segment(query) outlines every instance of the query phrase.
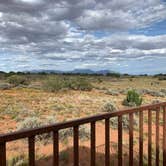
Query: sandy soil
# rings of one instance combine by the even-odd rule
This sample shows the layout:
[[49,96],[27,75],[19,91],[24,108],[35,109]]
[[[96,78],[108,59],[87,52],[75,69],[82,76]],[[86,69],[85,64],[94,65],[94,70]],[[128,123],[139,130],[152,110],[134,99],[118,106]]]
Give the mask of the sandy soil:
[[[160,82],[160,84],[155,84],[151,85],[152,79],[147,79],[143,80],[134,78],[132,82],[127,79],[118,81],[116,80],[107,80],[101,83],[94,84],[102,89],[94,89],[91,91],[70,91],[54,93],[44,92],[45,91],[23,88],[14,89],[8,90],[0,90],[0,133],[4,133],[17,130],[18,124],[24,119],[33,115],[40,117],[44,121],[45,117],[50,116],[55,117],[55,122],[59,122],[101,113],[102,108],[105,103],[112,101],[117,105],[118,109],[123,109],[122,102],[125,97],[125,95],[120,94],[116,96],[105,94],[101,87],[109,88],[114,89],[125,89],[133,87],[142,89],[140,88],[157,89],[166,88],[166,82]],[[104,134],[105,134],[103,122],[98,122],[96,128],[96,143],[97,159],[98,165],[104,165]],[[41,159],[36,163],[39,165],[49,165],[52,161],[52,146],[51,142],[46,145],[39,143],[36,144],[37,159]],[[24,153],[27,155],[27,142],[23,140],[7,143],[7,155],[8,159],[14,156]],[[89,141],[80,141],[80,166],[89,165],[89,149],[90,145]],[[67,153],[66,158],[61,161],[61,165],[72,165],[72,140],[73,139],[69,138],[68,144],[60,143],[60,151]],[[117,130],[110,128],[111,137],[109,142],[113,142],[110,151],[113,165],[117,164],[116,157],[117,159],[116,148],[118,140]],[[123,134],[124,154],[124,162],[127,162],[128,150],[128,131],[124,130]],[[162,101],[166,101],[166,97],[153,97],[149,95],[144,95],[143,98],[144,99],[143,104],[151,103],[155,99]],[[137,129],[134,134],[134,143],[135,157],[138,151],[138,126],[136,126]],[[147,124],[145,121],[144,126],[144,149],[145,155],[147,152]],[[153,141],[155,141],[155,126],[153,123]],[[162,127],[160,127],[160,137],[162,137]],[[134,162],[137,163],[137,160]]]

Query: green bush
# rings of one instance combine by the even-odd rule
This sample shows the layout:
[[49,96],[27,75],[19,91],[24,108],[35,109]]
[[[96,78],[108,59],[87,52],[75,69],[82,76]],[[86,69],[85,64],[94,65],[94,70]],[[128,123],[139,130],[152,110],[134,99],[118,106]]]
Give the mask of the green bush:
[[24,76],[17,75],[13,75],[9,77],[8,78],[8,83],[15,85],[13,86],[24,85],[28,85],[29,84],[29,80]]
[[159,76],[158,79],[160,81],[166,80],[166,76]]
[[134,90],[129,90],[127,93],[127,97],[126,98],[123,102],[123,105],[128,106],[140,106],[142,103],[142,97],[140,97],[140,95]]
[[92,89],[92,86],[86,79],[82,78],[72,78],[74,79],[70,79],[68,83],[69,88],[74,90],[78,90],[89,91]]
[[61,90],[65,88],[67,88],[67,86],[66,82],[63,78],[57,77],[55,78],[49,78],[49,79],[45,81],[43,86],[45,90],[51,92],[55,92]]
[[88,91],[92,89],[92,85],[86,80],[82,78],[72,78],[60,77],[56,77],[54,78],[50,78],[46,81],[45,81],[44,85],[44,89],[50,92],[54,92],[65,89],[70,89],[77,90]]
[[112,76],[110,77],[120,78],[121,74],[119,73],[113,72],[109,72],[111,73],[107,73],[106,76]]

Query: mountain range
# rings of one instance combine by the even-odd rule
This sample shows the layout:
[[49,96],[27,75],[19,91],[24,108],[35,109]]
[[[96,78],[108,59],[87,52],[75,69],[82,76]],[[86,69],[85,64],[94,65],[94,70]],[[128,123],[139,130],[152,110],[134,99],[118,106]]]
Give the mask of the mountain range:
[[42,73],[40,72],[47,73],[59,73],[57,74],[63,73],[67,73],[78,74],[76,73],[81,74],[103,74],[104,75],[108,73],[116,73],[116,72],[108,70],[99,70],[95,71],[90,69],[73,69],[75,70],[68,71],[54,70],[35,70],[27,71],[25,72],[36,73]]

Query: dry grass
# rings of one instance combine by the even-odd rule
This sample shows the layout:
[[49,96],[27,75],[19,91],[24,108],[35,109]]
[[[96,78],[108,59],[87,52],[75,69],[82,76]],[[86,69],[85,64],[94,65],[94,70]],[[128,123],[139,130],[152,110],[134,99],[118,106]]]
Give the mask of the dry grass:
[[[14,88],[7,90],[0,90],[0,128],[0,133],[4,133],[15,130],[22,119],[29,117],[35,116],[41,118],[44,122],[45,117],[50,116],[55,117],[58,122],[87,116],[101,113],[104,104],[110,101],[114,102],[119,110],[125,106],[122,106],[122,102],[127,95],[120,93],[116,96],[105,93],[105,89],[106,90],[110,89],[116,91],[125,90],[130,88],[139,89],[147,89],[156,91],[160,91],[162,89],[166,89],[166,81],[160,81],[156,78],[150,77],[126,78],[95,77],[89,77],[88,75],[88,79],[92,84],[94,88],[90,91],[69,90],[56,92],[47,92],[41,89],[27,88]],[[162,101],[166,101],[166,97],[156,97],[146,94],[141,97],[143,97],[143,104],[151,103],[155,99]],[[9,147],[8,156],[12,155],[13,150],[22,146],[26,146],[21,141]],[[44,147],[46,152],[50,151],[49,152],[49,156],[51,153],[50,149],[52,145],[48,145]],[[40,80],[35,80],[30,84],[40,86]],[[40,150],[42,146],[38,145],[39,153],[42,152]],[[99,140],[98,146],[104,141]],[[62,149],[65,149],[64,145],[61,145]],[[45,154],[41,154],[40,156],[47,155]],[[100,125],[104,125],[101,122]]]

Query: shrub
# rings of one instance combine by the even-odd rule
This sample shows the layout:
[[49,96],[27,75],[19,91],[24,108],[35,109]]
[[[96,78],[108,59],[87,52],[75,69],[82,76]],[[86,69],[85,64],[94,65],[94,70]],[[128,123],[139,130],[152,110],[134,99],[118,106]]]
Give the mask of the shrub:
[[9,77],[8,78],[8,83],[15,85],[13,86],[24,85],[28,85],[29,84],[29,80],[24,76],[17,75],[13,75]]
[[68,138],[73,136],[73,132],[72,128],[68,128],[66,129],[60,130],[59,135],[60,140],[64,142],[68,139]]
[[85,125],[81,125],[79,128],[79,136],[81,140],[87,139],[87,141],[90,137],[90,128],[89,127]]
[[131,106],[140,106],[142,103],[142,99],[138,93],[134,90],[129,90],[127,94],[127,96],[125,100],[123,101],[123,105],[129,106],[133,107]]
[[162,92],[149,90],[147,94],[152,95],[150,96],[161,97],[165,97],[165,94]]
[[[48,116],[44,121],[46,122],[44,124],[43,122],[40,118],[36,117],[29,117],[24,120],[18,124],[17,129],[20,130],[31,128],[34,128],[39,127],[43,125],[46,125],[55,123],[57,121],[53,118],[55,117]],[[51,133],[47,133],[45,134],[44,134],[36,136],[37,141],[41,141],[45,144],[49,142],[51,137],[52,137],[52,134]]]
[[[122,118],[122,124],[124,129],[128,129],[129,127],[129,116],[127,115],[123,115]],[[116,117],[112,118],[110,118],[110,126],[115,129],[118,127],[118,118]],[[138,118],[135,118],[133,124],[134,122],[134,125],[138,126]]]
[[104,112],[113,112],[117,111],[117,109],[114,103],[110,102],[109,102],[105,104],[102,109]]
[[[88,127],[85,125],[81,125],[79,128],[79,136],[81,140],[88,139],[90,138],[90,131],[89,127]],[[73,129],[71,128],[66,129],[60,130],[60,137],[61,141],[66,141],[67,139],[68,138],[73,136]]]
[[156,100],[152,100],[152,104],[157,104],[162,102],[162,101],[155,99]]
[[21,156],[15,156],[8,160],[7,163],[8,166],[28,166],[28,159],[23,155],[19,155]]
[[140,95],[143,95],[148,94],[152,91],[148,89],[139,89],[138,91],[137,89],[137,93]]
[[110,77],[120,78],[121,74],[120,73],[110,72],[111,73],[107,73],[106,76],[112,76]]
[[166,80],[166,76],[159,76],[158,79],[159,81],[163,81]]
[[156,91],[147,89],[141,89],[137,91],[139,92],[137,93],[142,94],[146,94],[157,97],[165,97],[166,95],[165,89],[161,89],[160,91]]
[[27,118],[20,123],[19,122],[18,129],[18,130],[30,128],[33,128],[40,127],[42,122],[39,118],[35,117],[29,117]]
[[165,97],[165,94],[161,92],[153,91],[149,94],[156,97]]
[[[115,105],[115,104],[111,102],[107,102],[109,103],[106,103],[103,107],[102,111],[107,112],[114,112],[118,111],[118,110]],[[129,125],[129,117],[127,115],[123,115],[122,120],[123,127],[126,129],[128,129]],[[118,118],[116,117],[112,117],[114,118],[110,118],[110,126],[113,128],[117,128],[118,126]],[[137,124],[136,118],[134,121],[135,124]]]
[[46,81],[44,83],[44,89],[50,92],[55,92],[60,90],[68,86],[66,84],[64,80],[65,79],[59,78],[61,77],[57,77],[55,78],[50,78]]
[[82,78],[73,78],[59,77],[55,77],[57,78],[52,78],[47,80],[44,85],[44,89],[51,92],[55,92],[60,90],[67,89],[79,90],[88,91],[92,89],[92,85],[86,80]]
[[164,93],[166,96],[166,89],[161,89],[160,92]]
[[123,95],[126,95],[127,94],[127,90],[122,89],[118,91],[120,92],[119,93]]
[[[54,117],[50,116],[49,116],[44,120],[45,122],[44,124],[43,122],[40,118],[36,117],[31,117],[27,118],[18,125],[17,129],[20,130],[24,129],[33,128],[39,127],[43,125],[54,124],[56,121]],[[86,125],[81,125],[79,128],[79,133],[80,139],[89,139],[90,131],[89,127],[85,126]],[[62,141],[66,141],[69,137],[73,136],[73,129],[71,128],[66,129],[60,130],[60,136],[59,136]],[[52,135],[51,133],[48,133],[44,134],[36,136],[37,141],[41,141],[45,144],[49,142],[50,140],[51,137],[52,139]]]
[[114,96],[118,96],[119,94],[119,92],[115,90],[108,89],[106,92],[106,94]]
[[12,86],[10,84],[6,83],[0,83],[0,90],[7,90],[12,88]]
[[99,78],[96,80],[100,83],[102,83],[104,81],[100,78]]
[[10,104],[6,106],[5,106],[3,110],[4,111],[0,113],[4,113],[2,114],[6,115],[10,116],[11,119],[15,119],[16,120],[19,114],[21,109],[23,108],[19,106],[21,105],[17,104]]
[[129,78],[129,81],[132,82],[134,80],[131,78]]
[[77,90],[89,91],[92,90],[92,86],[86,79],[82,78],[74,78],[70,80],[69,79],[69,84],[68,85],[70,89]]
[[[107,112],[111,112],[109,113],[113,112],[116,112],[117,110],[117,109],[114,103],[112,102],[107,102],[109,103],[105,103],[102,109],[102,111]],[[116,117],[115,118],[111,118],[110,120],[110,124],[112,128],[117,128],[118,120]]]
[[68,161],[69,159],[69,157],[70,157],[68,152],[66,151],[61,151],[59,157],[61,162],[62,160],[65,165]]

